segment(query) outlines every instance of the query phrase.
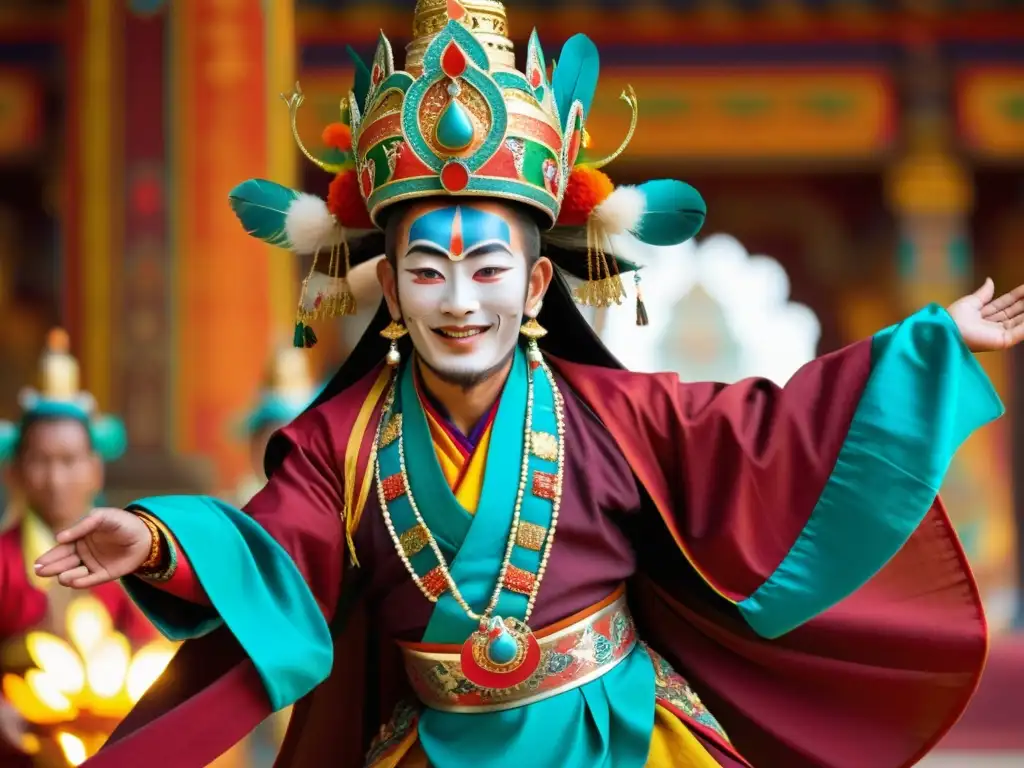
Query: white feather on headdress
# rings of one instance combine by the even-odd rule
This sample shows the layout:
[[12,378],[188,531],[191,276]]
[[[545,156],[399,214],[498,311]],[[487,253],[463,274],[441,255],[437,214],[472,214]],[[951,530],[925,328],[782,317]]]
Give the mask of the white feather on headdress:
[[646,199],[642,191],[634,186],[627,185],[617,187],[607,198],[594,208],[591,217],[597,224],[606,236],[617,235],[635,231],[639,225],[646,210]]
[[285,218],[285,229],[288,240],[295,252],[301,254],[310,254],[339,245],[345,236],[345,231],[338,223],[335,217],[330,213],[324,200],[317,196],[305,193],[299,193],[289,206]]

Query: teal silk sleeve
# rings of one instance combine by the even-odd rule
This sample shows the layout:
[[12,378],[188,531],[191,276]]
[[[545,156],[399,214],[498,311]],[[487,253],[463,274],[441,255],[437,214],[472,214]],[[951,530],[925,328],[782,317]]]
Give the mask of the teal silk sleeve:
[[135,579],[124,579],[126,590],[156,627],[171,640],[191,640],[226,624],[258,670],[275,710],[286,707],[308,693],[328,676],[333,663],[333,645],[328,626],[315,599],[291,557],[255,520],[236,508],[211,497],[193,496],[173,496],[144,499],[131,505],[157,517],[171,531],[186,554],[213,607],[193,605]]
[[775,639],[815,617],[863,586],[900,550],[931,508],[954,453],[971,432],[1002,415],[1004,408],[980,365],[964,343],[955,324],[945,310],[933,304],[873,338],[871,372],[830,477],[804,529],[775,572],[738,607],[750,626],[761,636]]

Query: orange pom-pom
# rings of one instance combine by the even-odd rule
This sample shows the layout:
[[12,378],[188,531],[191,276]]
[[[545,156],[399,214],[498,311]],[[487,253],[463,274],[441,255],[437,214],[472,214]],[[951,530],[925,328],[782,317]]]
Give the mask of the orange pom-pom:
[[566,188],[557,224],[561,226],[584,226],[595,208],[607,198],[614,190],[614,185],[608,176],[599,170],[584,166],[577,166],[571,172]]
[[341,123],[332,123],[325,127],[322,134],[322,140],[325,145],[343,152],[351,152],[352,148],[352,133],[350,127]]
[[346,170],[336,175],[329,188],[327,203],[328,209],[337,219],[342,226],[352,229],[373,229],[374,227],[370,219],[366,204],[359,189],[357,175],[354,170]]

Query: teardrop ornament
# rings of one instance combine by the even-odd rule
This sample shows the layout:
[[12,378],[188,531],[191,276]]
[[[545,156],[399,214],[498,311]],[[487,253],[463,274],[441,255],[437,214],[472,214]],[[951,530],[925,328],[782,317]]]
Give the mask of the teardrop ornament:
[[504,626],[499,623],[497,628],[491,631],[487,647],[487,655],[489,660],[496,665],[506,665],[515,660],[519,649],[518,644]]
[[467,148],[473,140],[475,132],[474,124],[468,111],[458,100],[452,99],[444,109],[436,125],[435,134],[438,144],[447,150],[458,151]]
[[467,67],[467,59],[465,54],[453,40],[447,45],[442,54],[441,63],[442,70],[446,76],[453,79],[462,75],[465,71]]

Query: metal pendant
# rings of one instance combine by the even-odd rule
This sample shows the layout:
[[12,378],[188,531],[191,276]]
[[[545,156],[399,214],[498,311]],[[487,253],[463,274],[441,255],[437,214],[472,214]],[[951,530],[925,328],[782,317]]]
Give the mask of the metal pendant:
[[498,690],[516,687],[526,682],[537,670],[541,657],[540,647],[530,628],[525,623],[513,618],[504,619],[496,616],[482,624],[464,643],[461,654],[462,672],[469,681],[481,688]]

